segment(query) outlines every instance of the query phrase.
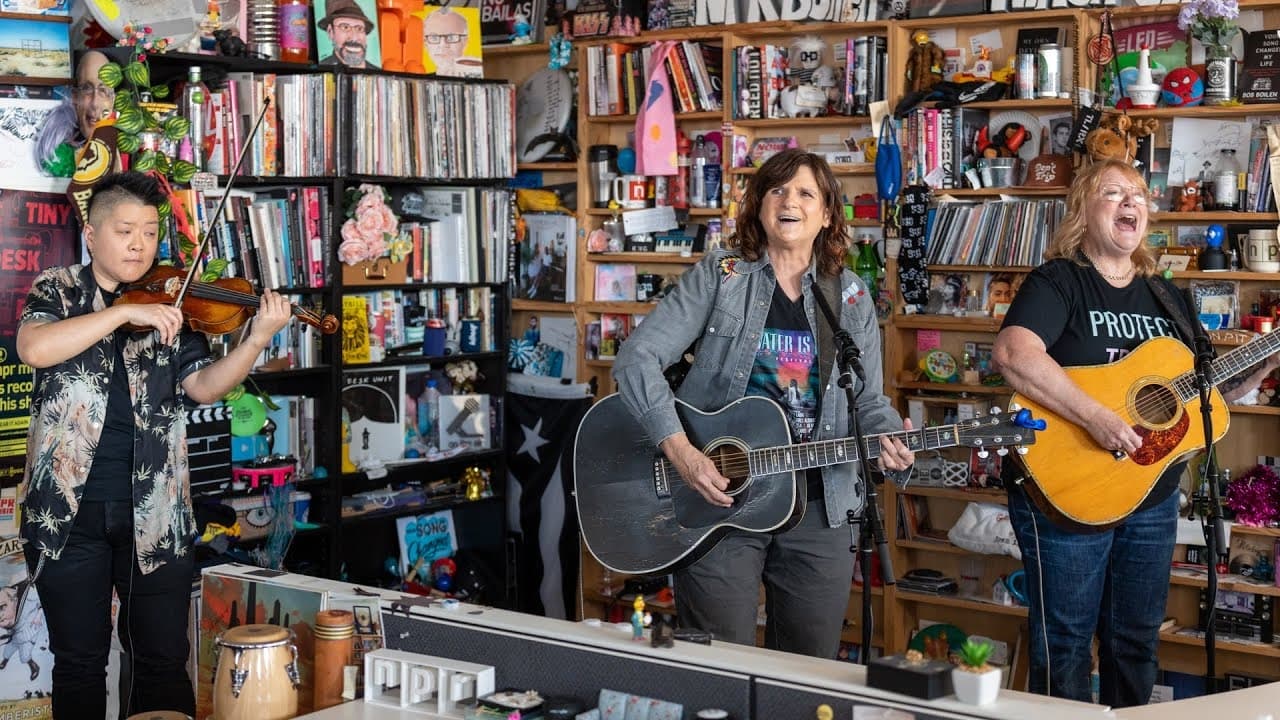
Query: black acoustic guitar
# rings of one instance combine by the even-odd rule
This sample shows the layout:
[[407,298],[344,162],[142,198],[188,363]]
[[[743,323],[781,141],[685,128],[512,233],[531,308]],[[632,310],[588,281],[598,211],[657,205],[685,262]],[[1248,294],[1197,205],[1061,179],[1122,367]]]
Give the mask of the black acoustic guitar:
[[[774,533],[794,527],[805,510],[805,469],[857,461],[865,444],[868,459],[879,457],[880,446],[873,435],[866,444],[850,438],[791,444],[787,418],[777,403],[762,397],[745,397],[709,414],[677,400],[676,409],[688,438],[715,462],[720,473],[731,481],[726,491],[735,500],[730,508],[714,507],[688,486],[626,408],[618,394],[613,394],[596,403],[583,417],[578,430],[574,453],[575,496],[581,530],[590,553],[605,567],[626,574],[662,574],[694,563],[732,529]],[[1014,418],[999,413],[956,424],[891,433],[916,452],[958,446],[994,449],[1035,443],[1028,412]]]

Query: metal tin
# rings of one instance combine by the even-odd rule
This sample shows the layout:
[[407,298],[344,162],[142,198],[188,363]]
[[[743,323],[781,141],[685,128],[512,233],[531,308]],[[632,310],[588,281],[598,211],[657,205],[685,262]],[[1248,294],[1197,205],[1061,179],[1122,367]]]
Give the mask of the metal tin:
[[1036,84],[1038,98],[1057,98],[1061,90],[1061,47],[1055,43],[1041,45],[1036,52],[1037,78]]
[[1037,57],[1035,53],[1017,53],[1015,66],[1017,99],[1035,99],[1037,92]]

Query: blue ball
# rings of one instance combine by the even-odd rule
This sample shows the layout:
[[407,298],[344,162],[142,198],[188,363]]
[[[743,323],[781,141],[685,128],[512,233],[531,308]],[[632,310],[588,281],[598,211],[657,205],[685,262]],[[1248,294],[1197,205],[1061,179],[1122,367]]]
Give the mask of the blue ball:
[[1225,237],[1225,230],[1221,224],[1213,224],[1208,226],[1205,232],[1205,237],[1206,245],[1210,247],[1220,247]]
[[635,151],[630,147],[618,150],[617,163],[619,171],[623,174],[630,174],[635,171],[636,163]]

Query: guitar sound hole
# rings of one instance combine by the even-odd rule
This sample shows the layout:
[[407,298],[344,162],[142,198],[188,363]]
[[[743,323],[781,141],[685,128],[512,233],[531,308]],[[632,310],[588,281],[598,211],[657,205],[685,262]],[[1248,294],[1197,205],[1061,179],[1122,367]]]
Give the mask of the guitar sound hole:
[[706,453],[714,461],[719,472],[730,481],[725,493],[733,497],[746,487],[749,476],[748,458],[745,452],[741,449],[731,445],[722,445]]
[[1152,384],[1141,387],[1135,397],[1136,416],[1147,426],[1166,426],[1176,419],[1181,408],[1181,404],[1176,396],[1168,386]]

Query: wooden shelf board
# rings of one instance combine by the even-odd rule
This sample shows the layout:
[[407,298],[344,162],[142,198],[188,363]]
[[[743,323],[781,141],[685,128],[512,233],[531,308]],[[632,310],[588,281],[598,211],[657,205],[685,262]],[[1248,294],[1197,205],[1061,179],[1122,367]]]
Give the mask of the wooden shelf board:
[[998,332],[1002,319],[986,317],[958,317],[950,315],[920,314],[897,314],[892,321],[896,328],[912,329],[936,329],[949,331],[964,330],[969,330],[977,332]]
[[[883,586],[877,585],[873,585],[870,593],[874,596],[884,596],[884,590]],[[859,584],[852,584],[850,590],[851,594],[861,595],[862,591],[862,586]]]
[[578,304],[580,308],[592,313],[644,314],[648,313],[654,307],[653,303],[630,302],[618,302],[586,301]]
[[686,256],[679,253],[657,252],[607,252],[603,253],[587,253],[585,257],[586,261],[600,263],[644,263],[667,264],[693,264],[702,258],[703,253],[696,253]]
[[604,368],[611,368],[614,364],[613,360],[606,360],[596,359],[594,360],[584,360],[584,365],[589,367]]
[[1018,606],[1005,606],[980,600],[964,598],[956,596],[938,596],[899,590],[896,593],[897,599],[904,602],[913,602],[917,604],[952,607],[981,612],[1019,617],[1026,617],[1028,612],[1026,607]]
[[1280,528],[1257,527],[1244,525],[1232,522],[1231,529],[1232,534],[1241,534],[1263,536],[1280,538]]
[[[1239,223],[1250,222],[1275,222],[1277,218],[1277,213],[1265,213],[1215,212],[1211,211],[1197,212],[1181,212],[1160,211],[1151,214],[1151,223],[1176,222],[1182,222],[1200,224],[1215,222]],[[1226,273],[1210,273],[1211,275],[1220,277]]]
[[[1280,588],[1272,584],[1259,584],[1246,581],[1241,575],[1219,575],[1218,586],[1219,590],[1280,597]],[[1185,570],[1173,568],[1170,580],[1171,584],[1201,588],[1207,588],[1207,576],[1190,574]]]
[[483,55],[487,58],[501,58],[505,59],[513,56],[526,55],[549,55],[549,44],[545,42],[515,45],[510,44],[483,45]]
[[1280,407],[1274,406],[1242,405],[1230,405],[1229,409],[1232,414],[1257,415],[1261,415],[1280,416]]
[[1280,281],[1280,274],[1267,272],[1233,271],[1199,271],[1185,270],[1174,272],[1174,279],[1200,279],[1275,282]]
[[1001,396],[1006,396],[1013,393],[1013,389],[1007,386],[994,386],[972,385],[957,383],[941,383],[925,381],[896,382],[897,389],[923,390],[956,393],[968,393],[976,395]]
[[572,314],[574,311],[574,303],[532,300],[513,298],[511,302],[511,307],[512,311],[525,311],[550,312]]
[[897,548],[964,555],[972,555],[977,554],[948,542],[925,540],[911,540],[899,539],[895,541]]
[[[920,28],[980,26],[990,26],[995,25],[1016,27],[1039,24],[1052,24],[1056,22],[1068,22],[1076,18],[1076,10],[1063,10],[1048,9],[1041,10],[938,17],[899,20],[895,24],[898,28],[910,32]],[[965,107],[975,106],[979,103],[969,103]]]
[[888,32],[889,23],[881,21],[841,23],[833,22],[820,22],[816,23],[789,21],[776,21],[757,23],[741,23],[727,26],[737,35],[743,38],[763,38],[790,37],[802,34],[838,33],[844,35],[860,35]]
[[[875,175],[875,169],[874,163],[859,163],[857,164],[835,164],[830,166],[833,173],[838,176],[863,175]],[[759,168],[752,166],[750,167],[741,167],[731,168],[728,172],[732,175],[755,175]]]
[[[1218,635],[1215,646],[1217,650],[1246,654],[1251,654],[1269,657],[1280,658],[1280,647],[1274,644],[1268,645],[1256,645],[1236,642]],[[1202,647],[1204,643],[1204,638],[1191,635],[1180,635],[1172,631],[1162,631],[1159,636],[1162,642]]]
[[1150,117],[1159,118],[1194,118],[1231,117],[1249,115],[1272,114],[1280,113],[1280,104],[1270,103],[1264,104],[1217,106],[1208,106],[1204,105],[1187,108],[1173,107],[1161,107],[1149,109],[1129,109],[1128,114],[1133,117],[1140,118]]
[[731,122],[736,126],[741,127],[764,128],[794,128],[798,125],[811,126],[829,126],[846,127],[857,124],[870,124],[870,118],[866,116],[851,116],[836,115],[807,118],[774,118],[758,119],[736,118]]
[[[722,208],[703,208],[691,207],[676,210],[677,216],[682,212],[686,212],[692,216],[720,216],[723,212]],[[607,217],[625,212],[625,209],[599,208],[594,207],[586,210],[584,213],[590,216],[600,216]]]
[[982,489],[967,489],[943,487],[919,486],[908,485],[905,489],[894,489],[897,494],[931,497],[967,501],[989,502],[999,504],[1007,504],[1008,500],[1007,494],[1004,490]]
[[1034,268],[1033,266],[1006,266],[984,265],[940,264],[935,264],[931,263],[927,266],[930,272],[996,272],[1019,273],[1030,273]]
[[959,188],[943,189],[934,189],[935,199],[943,195],[948,195],[958,198],[988,198],[1003,195],[1044,196],[1065,196],[1069,191],[1069,187],[1050,187],[1046,188],[1038,187],[1031,188],[1023,187],[990,187],[992,188],[964,189]]
[[524,171],[560,171],[577,172],[577,162],[565,161],[547,161],[545,162],[521,162],[517,163],[517,169]]
[[[704,111],[675,113],[675,121],[680,122],[707,121],[722,122],[724,113],[720,110]],[[616,115],[601,115],[589,116],[588,121],[592,123],[603,124],[636,124],[636,114],[618,114]]]

